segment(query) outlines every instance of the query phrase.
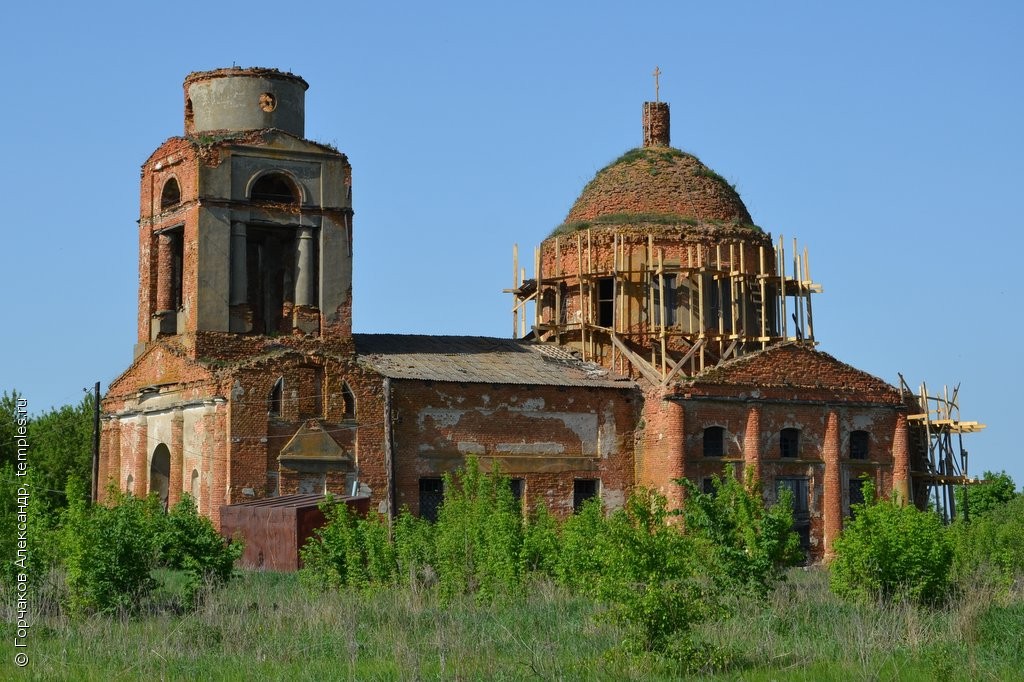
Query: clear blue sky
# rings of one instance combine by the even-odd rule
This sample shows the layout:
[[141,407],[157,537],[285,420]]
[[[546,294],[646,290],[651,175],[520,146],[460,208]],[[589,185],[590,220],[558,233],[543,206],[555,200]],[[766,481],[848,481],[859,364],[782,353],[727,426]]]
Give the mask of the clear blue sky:
[[1024,176],[1022,83],[1024,4],[1017,2],[746,2],[288,3],[187,1],[170,3],[14,3],[5,9],[0,55],[6,67],[0,116],[5,136],[0,175],[3,220],[0,390],[18,388],[37,412],[78,398],[97,379],[105,386],[130,364],[136,329],[138,186],[140,164],[165,138],[182,133],[182,81],[188,72],[240,64],[288,69],[307,79],[307,135],[344,150],[355,168],[355,331],[510,335],[511,244],[530,251],[561,221],[584,184],[604,164],[641,141],[640,104],[653,96],[652,69],[662,68],[661,98],[672,103],[672,144],[695,154],[737,186],[755,221],[776,236],[796,236],[810,248],[812,275],[826,287],[813,308],[821,350],[894,383],[901,371],[912,385],[961,384],[962,417],[988,423],[986,432],[967,438],[973,469],[1005,469],[1024,484],[1023,448],[1013,435],[1022,391],[1021,259],[1024,252],[1019,202]]

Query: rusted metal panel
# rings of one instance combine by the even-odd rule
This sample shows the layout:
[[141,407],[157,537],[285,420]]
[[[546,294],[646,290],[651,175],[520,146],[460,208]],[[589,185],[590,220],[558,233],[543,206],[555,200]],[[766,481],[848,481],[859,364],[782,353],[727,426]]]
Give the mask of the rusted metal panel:
[[[278,571],[294,571],[301,567],[299,550],[312,535],[314,530],[324,524],[325,518],[319,507],[325,495],[289,495],[224,506],[221,509],[221,534],[227,538],[238,538],[245,543],[239,566],[245,568]],[[369,508],[369,498],[365,496],[347,497],[340,496],[335,499],[348,505],[351,510],[360,516],[366,516]]]

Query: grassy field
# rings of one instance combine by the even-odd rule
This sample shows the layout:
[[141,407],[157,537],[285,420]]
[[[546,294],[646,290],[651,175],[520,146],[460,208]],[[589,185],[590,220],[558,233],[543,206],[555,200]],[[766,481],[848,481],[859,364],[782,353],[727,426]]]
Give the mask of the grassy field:
[[[147,679],[246,680],[262,679],[313,680],[478,680],[482,679],[599,680],[679,679],[671,661],[625,655],[618,647],[624,633],[601,617],[601,607],[589,600],[572,596],[548,582],[533,582],[526,595],[492,605],[479,605],[468,599],[442,608],[432,592],[401,589],[372,593],[312,593],[301,587],[293,574],[245,573],[225,589],[212,593],[197,612],[155,605],[146,616],[96,617],[72,622],[59,615],[38,615],[30,633],[31,666],[19,672],[7,656],[0,673],[6,679],[125,680]],[[1019,584],[1007,594],[979,589],[940,609],[896,606],[852,606],[838,601],[827,589],[827,575],[820,569],[796,569],[767,602],[737,601],[731,617],[701,627],[700,636],[724,650],[727,666],[703,679],[766,680],[1024,680],[1024,585]]]

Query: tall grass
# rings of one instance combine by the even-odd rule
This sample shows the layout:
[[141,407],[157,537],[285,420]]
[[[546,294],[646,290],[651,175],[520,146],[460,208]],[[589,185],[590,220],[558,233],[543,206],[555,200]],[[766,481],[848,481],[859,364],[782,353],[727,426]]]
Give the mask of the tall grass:
[[[279,679],[423,680],[436,679],[646,680],[679,678],[671,661],[615,653],[625,633],[603,616],[605,611],[590,599],[573,596],[546,580],[531,581],[524,595],[483,605],[468,595],[443,606],[434,589],[407,587],[374,591],[347,590],[323,593],[304,589],[294,575],[248,572],[226,587],[208,593],[197,608],[186,609],[172,600],[154,601],[145,612],[69,620],[52,608],[36,615],[29,639],[30,667],[20,672],[5,660],[1,678],[90,680],[183,679],[224,680]],[[977,583],[940,610],[905,603],[855,605],[839,601],[828,590],[826,572],[815,568],[791,570],[786,581],[765,600],[736,597],[730,617],[699,626],[697,635],[727,651],[726,667],[707,679],[778,680],[952,680],[1019,679],[1024,668],[1024,590],[1020,581],[1008,591]]]

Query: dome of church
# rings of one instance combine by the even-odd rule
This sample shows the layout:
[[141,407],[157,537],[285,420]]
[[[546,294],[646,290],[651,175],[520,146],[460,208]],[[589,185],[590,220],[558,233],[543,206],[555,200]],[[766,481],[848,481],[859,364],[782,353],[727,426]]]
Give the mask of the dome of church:
[[753,227],[751,216],[734,188],[724,179],[692,155],[669,146],[668,107],[666,103],[647,102],[644,109],[644,146],[629,151],[599,171],[585,187],[568,214],[560,232],[601,224],[629,224],[692,225],[708,223]]

